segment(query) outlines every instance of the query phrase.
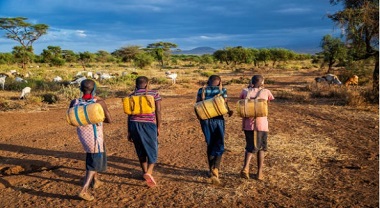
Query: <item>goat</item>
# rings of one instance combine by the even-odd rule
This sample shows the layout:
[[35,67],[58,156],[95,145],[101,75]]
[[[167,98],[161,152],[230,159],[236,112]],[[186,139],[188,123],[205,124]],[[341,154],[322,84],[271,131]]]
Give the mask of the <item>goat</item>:
[[4,90],[5,81],[7,77],[8,76],[4,76],[0,75],[0,83],[2,86],[2,90]]
[[78,73],[74,76],[77,77],[83,76],[83,74],[87,72],[85,71],[81,71],[77,72]]
[[326,74],[328,75],[325,75],[321,77],[316,77],[315,79],[316,83],[325,82],[327,82],[329,85],[334,84],[340,85],[342,84],[341,82],[336,75],[330,74]]
[[177,73],[170,73],[172,74],[166,75],[166,77],[171,79],[172,80],[172,84],[176,84]]
[[18,74],[17,70],[10,70],[10,74],[15,75],[17,75]]
[[16,77],[15,80],[17,82],[23,82],[27,83],[27,80],[24,79],[20,77]]
[[76,84],[80,85],[81,82],[87,78],[84,76],[77,78],[70,82],[70,84]]
[[53,78],[53,82],[61,82],[62,80],[63,79],[59,76],[55,76],[57,77]]
[[321,77],[316,77],[315,79],[316,83],[326,82],[327,80],[325,78]]
[[97,73],[93,74],[93,78],[96,80],[98,80],[100,78],[99,74],[95,74]]
[[352,75],[354,76],[349,77],[344,84],[347,88],[350,84],[351,85],[358,86],[358,76],[356,75]]
[[87,77],[93,78],[93,72],[87,72]]
[[166,76],[171,74],[171,72],[170,71],[166,71],[165,74]]
[[341,82],[336,75],[330,74],[328,74],[324,76],[321,76],[326,79],[326,81],[330,84],[336,84],[340,85],[342,84]]
[[26,99],[27,95],[29,95],[31,91],[31,88],[29,87],[25,87],[22,91],[22,92],[19,99]]
[[100,80],[109,79],[114,78],[114,76],[111,76],[111,75],[107,73],[104,73],[100,76]]
[[122,76],[125,76],[129,73],[127,71],[123,71],[122,74]]

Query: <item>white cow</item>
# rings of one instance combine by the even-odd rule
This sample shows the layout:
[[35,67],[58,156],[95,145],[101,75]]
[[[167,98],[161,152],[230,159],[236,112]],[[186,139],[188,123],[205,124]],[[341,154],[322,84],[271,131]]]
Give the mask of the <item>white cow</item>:
[[29,87],[25,87],[22,91],[22,92],[19,99],[26,99],[27,95],[29,95],[31,91],[31,88]]

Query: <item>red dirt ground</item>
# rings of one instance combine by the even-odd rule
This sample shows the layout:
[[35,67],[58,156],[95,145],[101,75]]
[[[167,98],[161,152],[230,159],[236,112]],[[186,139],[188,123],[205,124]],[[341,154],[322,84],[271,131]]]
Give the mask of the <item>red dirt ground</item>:
[[[212,186],[207,175],[207,164],[204,139],[198,122],[193,112],[196,91],[199,86],[194,85],[183,91],[177,87],[162,90],[163,123],[159,140],[159,158],[154,175],[159,186],[149,189],[141,178],[141,173],[133,145],[126,140],[126,117],[122,109],[121,98],[105,99],[115,122],[104,125],[108,159],[108,171],[100,175],[105,184],[101,188],[91,191],[97,199],[91,202],[80,200],[77,196],[80,189],[84,172],[84,154],[76,134],[75,128],[67,124],[65,118],[66,106],[62,104],[42,110],[0,112],[0,207],[379,207],[379,116],[378,105],[361,108],[335,105],[330,101],[298,103],[292,100],[279,98],[270,103],[269,111],[270,115],[269,149],[265,158],[264,181],[259,181],[254,179],[244,180],[239,177],[244,155],[244,140],[241,128],[241,119],[236,114],[231,117],[226,117],[226,151],[223,157],[221,173],[222,186]],[[313,74],[293,73],[294,74],[268,75],[273,83],[266,86],[275,96],[279,94],[279,89],[293,90],[298,87],[303,87],[313,78]],[[228,90],[230,104],[233,109],[244,84],[225,85]],[[256,169],[256,163],[251,164],[251,176],[253,179]]]

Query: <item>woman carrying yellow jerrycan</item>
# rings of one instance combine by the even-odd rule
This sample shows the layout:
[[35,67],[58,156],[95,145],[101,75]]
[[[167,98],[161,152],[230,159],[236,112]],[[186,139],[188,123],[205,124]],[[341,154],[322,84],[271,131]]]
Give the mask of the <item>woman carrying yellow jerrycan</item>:
[[264,152],[267,151],[268,123],[267,117],[268,113],[267,103],[272,100],[274,100],[274,97],[270,91],[270,90],[264,88],[264,80],[263,76],[259,75],[254,75],[251,80],[248,87],[242,90],[239,101],[237,105],[237,110],[238,114],[242,117],[242,125],[245,136],[246,141],[244,163],[240,175],[242,178],[249,179],[249,165],[253,154],[257,153],[257,174],[256,176],[258,180],[262,180],[263,178]]
[[196,103],[194,107],[195,107],[195,112],[197,116],[200,121],[201,126],[207,145],[207,153],[210,175],[211,180],[214,185],[219,185],[221,184],[219,176],[220,166],[224,149],[225,122],[223,115],[227,113],[230,117],[233,112],[229,110],[227,103],[227,90],[223,88],[220,76],[216,75],[211,75],[209,78],[206,86],[198,90]]
[[150,188],[156,186],[156,182],[153,177],[153,172],[154,166],[157,161],[158,153],[158,138],[161,121],[161,98],[158,91],[148,89],[149,79],[144,76],[136,77],[136,89],[132,94],[123,99],[124,112],[128,115],[127,123],[128,121],[128,133],[127,137],[130,142],[133,142],[143,173],[143,177]]

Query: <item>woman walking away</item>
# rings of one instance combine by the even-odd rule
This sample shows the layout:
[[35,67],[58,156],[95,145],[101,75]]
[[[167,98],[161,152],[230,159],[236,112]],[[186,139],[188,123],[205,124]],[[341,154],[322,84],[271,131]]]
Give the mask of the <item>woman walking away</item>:
[[[88,192],[88,189],[91,185],[93,189],[100,187],[103,183],[98,178],[98,172],[102,172],[106,171],[107,164],[107,160],[105,148],[105,144],[103,134],[103,122],[95,124],[91,124],[77,127],[77,133],[80,141],[83,147],[86,152],[86,174],[85,174],[83,187],[78,196],[83,199],[89,201],[95,200],[93,196]],[[92,103],[99,103],[102,107],[104,112],[105,118],[104,123],[111,123],[111,116],[106,105],[105,101],[95,95],[96,87],[94,80],[87,79],[82,81],[80,85],[80,89],[83,94],[81,98],[72,100],[69,107],[71,108],[77,106],[86,105]]]
[[[253,154],[257,154],[257,173],[256,178],[259,180],[263,180],[263,171],[265,151],[267,151],[268,124],[267,115],[262,117],[243,117],[242,120],[243,129],[245,136],[246,143],[245,150],[244,162],[243,167],[240,173],[242,178],[249,179],[249,167]],[[251,80],[249,84],[248,88],[243,89],[240,96],[240,99],[245,99],[249,97],[251,99],[262,99],[267,101],[274,100],[274,98],[270,90],[264,88],[264,80],[263,76],[259,75],[254,75]]]

